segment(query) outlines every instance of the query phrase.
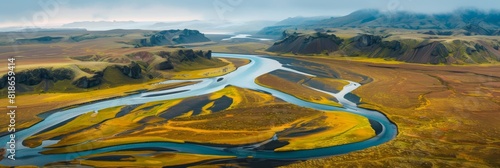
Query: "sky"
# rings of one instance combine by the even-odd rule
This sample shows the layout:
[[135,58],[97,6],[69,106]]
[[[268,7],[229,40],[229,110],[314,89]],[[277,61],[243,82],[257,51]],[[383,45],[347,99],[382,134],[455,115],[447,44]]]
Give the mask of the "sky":
[[181,0],[77,0],[0,0],[0,27],[10,27],[14,26],[25,27],[42,27],[59,26],[66,23],[81,21],[146,21],[150,22],[165,21],[181,21],[196,20],[219,21],[233,21],[271,20],[276,21],[297,16],[342,16],[361,9],[378,9],[382,11],[409,11],[423,13],[440,13],[449,12],[459,8],[472,8],[485,10],[500,9],[500,1],[496,0],[347,0],[343,1],[337,0]]

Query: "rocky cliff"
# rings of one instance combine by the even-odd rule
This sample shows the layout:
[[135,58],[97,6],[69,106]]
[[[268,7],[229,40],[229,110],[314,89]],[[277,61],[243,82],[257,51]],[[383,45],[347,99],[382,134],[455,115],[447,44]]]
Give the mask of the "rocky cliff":
[[141,74],[142,70],[140,66],[140,65],[135,62],[132,62],[130,65],[126,66],[116,66],[122,73],[130,78],[136,79],[140,79],[142,76]]
[[[16,78],[15,80],[17,84],[22,84],[30,86],[36,85],[40,83],[44,80],[49,80],[57,82],[57,81],[62,80],[68,79],[73,79],[74,75],[74,73],[72,70],[68,69],[61,68],[57,69],[45,68],[37,68],[35,69],[27,70],[20,72],[16,73]],[[7,85],[7,75],[3,75],[0,79],[0,89],[6,87]]]
[[165,60],[154,66],[158,70],[168,70],[173,69],[178,65],[183,63],[196,62],[203,62],[201,61],[197,61],[200,59],[204,59],[210,61],[217,61],[212,59],[212,52],[213,51],[209,50],[205,52],[200,50],[196,51],[195,51],[191,49],[187,49],[183,50],[178,50],[174,52],[165,51],[161,51],[157,54]]
[[[83,76],[76,78],[74,69],[60,68],[55,69],[53,68],[37,68],[35,69],[30,69],[21,71],[16,73],[16,82],[18,86],[22,88],[26,86],[27,88],[34,87],[38,85],[43,82],[49,83],[53,84],[64,80],[72,81],[71,84],[79,88],[91,88],[100,85],[103,81],[104,76],[102,71],[97,72],[93,72],[90,76]],[[134,79],[138,79],[142,77],[141,72],[141,68],[134,62],[131,64],[126,66],[124,65],[115,65],[114,67],[120,69],[123,74],[129,77]],[[0,89],[1,89],[7,86],[7,75],[3,75],[0,79]],[[46,87],[51,87],[47,85]],[[111,68],[111,66],[107,68]]]
[[323,52],[327,52],[338,51],[339,47],[342,42],[342,40],[334,35],[331,35],[323,33],[317,33],[310,35],[300,34],[296,33],[288,34],[283,34],[285,35],[284,39],[275,43],[266,51],[279,52],[299,54],[314,54]]
[[[117,86],[121,84],[125,84],[129,81],[140,79],[145,81],[157,77],[162,77],[153,70],[174,70],[172,69],[183,70],[177,66],[185,68],[188,67],[192,69],[209,68],[214,65],[218,65],[221,61],[217,59],[212,59],[211,51],[196,51],[188,49],[173,51],[161,51],[157,53],[152,53],[144,51],[134,53],[129,55],[129,64],[111,64],[102,70],[98,71],[85,71],[86,75],[76,75],[78,71],[82,71],[81,69],[61,68],[37,68],[24,70],[16,73],[16,81],[19,92],[28,92],[37,90],[42,91],[46,91],[51,89],[51,87],[64,87],[57,90],[69,90],[93,88],[107,83],[106,87],[111,86]],[[0,90],[7,86],[7,76],[5,73],[0,79]]]
[[182,30],[166,30],[144,35],[147,38],[139,39],[135,40],[133,43],[136,47],[153,46],[169,45],[173,45],[190,43],[207,42],[211,40],[204,36],[205,35],[196,30],[193,30],[186,29]]

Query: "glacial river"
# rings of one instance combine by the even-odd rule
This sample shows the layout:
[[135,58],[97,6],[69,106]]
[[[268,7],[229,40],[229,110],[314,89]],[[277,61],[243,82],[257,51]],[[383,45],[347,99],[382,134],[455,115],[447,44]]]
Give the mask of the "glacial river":
[[[268,57],[257,56],[253,55],[231,54],[213,53],[214,57],[229,58],[239,58],[252,60],[249,64],[240,67],[236,70],[225,75],[217,77],[193,80],[172,80],[161,83],[167,83],[187,81],[201,81],[195,84],[167,90],[149,92],[82,105],[75,108],[60,111],[53,113],[40,122],[29,128],[23,130],[16,133],[17,147],[16,156],[16,160],[5,159],[0,161],[0,165],[14,166],[23,165],[33,165],[42,166],[46,164],[54,162],[72,160],[82,156],[106,152],[138,148],[166,148],[185,153],[216,155],[235,156],[241,158],[245,158],[249,156],[259,159],[294,160],[301,160],[343,154],[382,144],[394,138],[397,134],[397,127],[379,112],[360,108],[354,103],[344,98],[346,94],[362,86],[354,81],[347,85],[338,93],[332,93],[315,88],[309,88],[335,96],[343,106],[343,108],[309,102],[297,98],[291,95],[272,89],[260,86],[254,82],[257,77],[275,70],[283,70],[310,76],[314,78],[314,75],[302,72],[285,67],[279,62]],[[156,101],[183,98],[202,95],[212,93],[222,89],[228,85],[261,91],[269,93],[276,97],[293,104],[319,110],[330,110],[343,111],[365,116],[373,122],[379,123],[382,127],[376,136],[367,140],[338,146],[307,150],[284,152],[275,152],[242,147],[230,148],[215,147],[188,143],[151,142],[120,145],[71,153],[46,155],[40,154],[46,146],[57,143],[57,140],[48,140],[43,142],[41,146],[34,148],[24,147],[21,143],[24,139],[53,126],[77,116],[93,111],[118,106],[140,104]],[[5,144],[10,139],[8,136],[0,137],[0,143]]]

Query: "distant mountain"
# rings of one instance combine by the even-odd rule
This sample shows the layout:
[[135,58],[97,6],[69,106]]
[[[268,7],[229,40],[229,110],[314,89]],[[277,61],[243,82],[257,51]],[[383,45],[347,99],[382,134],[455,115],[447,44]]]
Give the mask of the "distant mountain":
[[306,23],[298,25],[278,25],[264,28],[260,32],[260,34],[274,35],[279,35],[282,31],[287,29],[304,28],[310,29],[317,28],[337,28],[341,27],[360,28],[364,27],[379,28],[379,27],[386,28],[419,29],[462,29],[467,31],[469,35],[500,35],[499,29],[500,27],[500,11],[490,10],[492,11],[483,11],[471,9],[460,9],[450,13],[436,14],[424,14],[399,11],[401,12],[383,12],[376,10],[369,9],[356,11],[346,16],[330,18]]
[[408,39],[388,40],[383,37],[374,35],[362,34],[348,39],[342,40],[338,38],[333,34],[320,33],[304,34],[293,33],[288,35],[282,40],[275,43],[267,51],[279,53],[306,54],[319,54],[328,55],[330,54],[344,56],[362,56],[372,58],[383,58],[387,59],[413,63],[434,64],[466,64],[485,63],[500,62],[500,42],[495,40],[461,40],[459,39],[451,41],[441,40],[422,40]]
[[189,20],[191,21],[160,22],[146,22],[124,21],[91,21],[75,22],[62,25],[63,28],[85,28],[91,30],[100,30],[123,29],[133,29],[156,30],[179,29],[195,29],[203,32],[218,33],[250,32],[252,31],[254,32],[259,30],[267,26],[271,26],[277,22],[275,21],[264,21],[266,20],[259,21],[239,22],[215,21]]
[[88,30],[81,28],[25,28],[18,31],[29,32],[84,32]]
[[379,17],[385,16],[378,10],[366,9],[368,10],[362,10],[356,11],[350,14],[345,16],[327,19],[321,20],[310,25],[317,25],[323,27],[351,27],[356,26],[354,27],[362,26],[366,23],[371,22],[375,20]]
[[290,17],[281,21],[278,22],[274,24],[274,26],[278,26],[295,25],[302,25],[313,24],[321,20],[327,19],[332,17],[325,16],[309,17],[303,17],[300,16],[296,17]]
[[291,17],[278,22],[271,26],[267,27],[265,27],[257,32],[257,34],[262,35],[281,35],[281,34],[284,30],[300,28],[306,25],[312,25],[317,23],[322,20],[327,19],[332,17],[321,16],[315,17],[302,17],[298,16],[300,17]]
[[207,42],[211,40],[204,36],[206,35],[201,33],[197,30],[192,30],[186,29],[182,30],[176,29],[178,30],[165,30],[148,34],[144,34],[145,38],[135,40],[131,43],[137,47],[150,46],[173,45],[190,43]]
[[317,54],[323,52],[330,52],[338,50],[342,41],[341,39],[332,34],[316,33],[311,35],[305,34],[294,33],[289,35],[282,40],[277,42],[266,51],[275,52],[290,53],[303,54]]
[[41,37],[28,39],[17,39],[14,41],[18,44],[23,44],[40,43],[54,43],[59,42],[64,38],[62,37],[58,37],[45,36]]
[[16,27],[6,27],[4,28],[0,28],[0,32],[83,32],[87,31],[86,29],[82,28],[34,28]]
[[242,32],[246,32],[257,31],[267,26],[270,26],[276,23],[276,21],[259,21],[239,22],[217,21],[210,21],[192,20],[194,21],[170,22],[158,22],[146,28],[149,29],[180,29],[194,29],[199,30],[203,32],[216,33],[227,33]]
[[121,29],[137,29],[146,25],[152,24],[150,23],[144,22],[124,21],[83,21],[81,22],[74,22],[66,24],[64,24],[60,27],[67,28],[83,28],[91,30],[102,30]]
[[161,30],[170,29],[195,29],[200,30],[196,28],[203,27],[203,28],[212,27],[216,25],[214,23],[197,20],[193,20],[189,21],[185,21],[167,22],[157,22],[147,27],[150,29],[156,30],[157,29],[163,29]]

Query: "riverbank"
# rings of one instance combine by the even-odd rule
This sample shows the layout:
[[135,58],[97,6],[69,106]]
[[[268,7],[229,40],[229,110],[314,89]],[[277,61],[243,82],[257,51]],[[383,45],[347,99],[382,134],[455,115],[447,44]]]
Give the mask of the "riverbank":
[[[384,64],[346,60],[339,60],[324,58],[304,57],[299,59],[324,65],[333,68],[340,74],[347,72],[352,72],[370,77],[374,80],[353,91],[353,93],[361,97],[360,107],[381,111],[392,121],[398,124],[399,134],[393,141],[361,151],[333,157],[310,160],[287,166],[290,167],[339,167],[348,166],[371,167],[395,166],[410,167],[494,167],[500,164],[496,156],[500,155],[500,148],[498,144],[500,137],[500,119],[498,115],[500,108],[500,84],[499,66],[468,65],[464,66],[438,66],[411,64]],[[359,82],[359,77],[348,75],[342,75],[341,78]]]
[[[138,95],[81,106],[51,115],[45,121],[41,122],[27,130],[20,132],[21,137],[31,135],[44,128],[57,124],[51,121],[60,121],[64,118],[81,115],[89,109],[101,109],[128,104],[143,104],[125,116],[107,121],[98,127],[88,129],[80,134],[85,136],[72,136],[67,140],[84,140],[88,138],[95,143],[106,139],[110,140],[117,135],[143,137],[156,134],[161,135],[170,135],[161,133],[161,129],[172,130],[157,116],[162,114],[167,108],[182,104],[181,98],[197,96],[219,91],[227,87],[228,85],[262,91],[255,93],[264,94],[260,96],[254,96],[250,99],[246,98],[234,98],[238,93],[230,92],[235,96],[227,95],[235,102],[245,102],[249,100],[260,102],[262,96],[271,97],[275,100],[284,101],[308,108],[320,110],[341,110],[366,117],[364,127],[369,128],[374,133],[368,121],[370,120],[380,122],[385,128],[375,137],[353,143],[350,139],[348,144],[328,147],[324,146],[319,148],[312,146],[311,150],[297,150],[286,152],[255,151],[250,149],[240,148],[233,150],[216,149],[209,147],[186,143],[137,143],[99,148],[94,150],[91,146],[69,147],[75,149],[88,149],[89,154],[112,151],[120,149],[124,150],[136,147],[147,147],[151,145],[160,145],[183,152],[211,155],[232,155],[240,157],[250,157],[258,159],[307,159],[345,153],[384,143],[392,139],[398,131],[384,116],[372,111],[365,111],[354,108],[347,109],[307,102],[285,93],[272,89],[260,86],[255,83],[255,78],[263,74],[279,69],[287,70],[292,72],[303,73],[299,71],[283,68],[279,62],[265,58],[247,55],[239,55],[217,54],[222,57],[247,58],[253,61],[233,72],[219,78],[211,78],[205,79],[201,82],[172,90],[182,90],[188,88],[188,91],[172,94],[155,96],[151,97]],[[276,116],[277,122],[263,122],[273,124],[271,128],[280,128],[270,133],[285,129],[288,127],[300,130],[307,127],[297,126],[296,120],[290,120],[292,125],[282,117],[293,116],[289,115],[265,115],[259,119],[272,119]],[[221,112],[214,112],[206,114],[201,112],[194,116],[194,111],[188,109],[183,117],[202,117],[214,115],[221,115],[228,118],[230,122],[239,123],[253,120],[248,120],[248,116],[241,120],[234,120],[235,116],[244,114],[235,113],[227,115]],[[198,129],[204,129],[208,125],[219,125],[224,122],[215,119],[206,121],[214,124],[188,125]],[[44,157],[50,157],[50,160],[58,159],[60,155],[42,155],[26,160],[26,164]],[[141,124],[145,124],[152,129],[140,133],[144,128]],[[342,134],[342,136],[351,137],[365,136],[354,134]],[[73,144],[81,144],[75,141],[65,145],[50,145],[62,147]],[[171,129],[183,127],[187,125],[170,125]],[[302,130],[311,135],[322,132]],[[105,138],[92,138],[87,135],[104,135],[99,137]],[[160,101],[161,100],[173,103],[158,102],[160,106],[150,102]],[[360,85],[352,85],[343,89],[353,90],[352,86],[358,87]],[[246,102],[247,106],[255,107],[255,104]],[[209,96],[211,101],[220,96]],[[229,107],[229,110],[237,110],[237,107]],[[186,130],[172,134],[179,135]],[[189,133],[191,138],[197,133]],[[289,109],[282,112],[294,112]],[[346,141],[334,141],[342,144]],[[291,114],[298,115],[302,114],[297,112]],[[157,115],[151,118],[147,115]],[[106,135],[113,137],[105,139]],[[63,156],[73,156],[69,153]],[[123,133],[120,129],[128,130]],[[112,132],[119,131],[118,135]],[[89,131],[96,132],[84,134]],[[269,112],[281,112],[272,110]],[[65,142],[64,138],[60,141]],[[210,107],[204,105],[201,107]]]

